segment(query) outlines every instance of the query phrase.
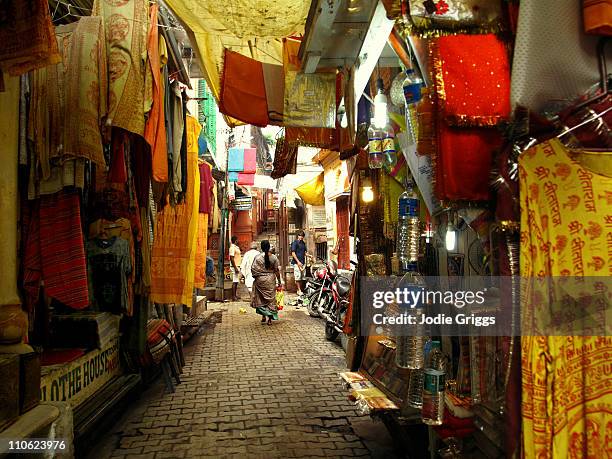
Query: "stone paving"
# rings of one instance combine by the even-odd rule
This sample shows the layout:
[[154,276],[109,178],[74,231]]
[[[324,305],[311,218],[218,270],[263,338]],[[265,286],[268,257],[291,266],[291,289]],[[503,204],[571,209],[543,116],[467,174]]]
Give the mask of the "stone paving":
[[[212,303],[208,309],[218,309],[216,325],[208,327],[201,336],[196,336],[186,348],[186,367],[174,394],[165,393],[161,382],[148,390],[107,438],[107,446],[96,447],[94,457],[131,458],[166,458],[245,457],[278,458],[301,457],[355,457],[372,455],[355,434],[350,423],[359,421],[357,414],[341,388],[337,373],[345,369],[344,352],[338,343],[330,343],[325,340],[323,321],[311,317],[303,310],[288,306],[281,314],[281,320],[270,326],[260,324],[258,315],[245,303]],[[240,307],[247,309],[247,314],[239,314]]]

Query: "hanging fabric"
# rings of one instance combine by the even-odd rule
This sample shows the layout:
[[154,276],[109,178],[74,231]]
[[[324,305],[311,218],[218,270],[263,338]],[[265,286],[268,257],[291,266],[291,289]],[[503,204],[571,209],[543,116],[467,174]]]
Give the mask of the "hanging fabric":
[[[533,146],[519,157],[519,174],[521,215],[520,254],[520,274],[522,279],[544,278],[548,280],[545,292],[536,288],[533,282],[521,285],[522,428],[523,452],[524,457],[600,457],[610,444],[604,433],[609,431],[612,396],[609,381],[609,356],[612,351],[612,340],[608,333],[598,331],[596,327],[609,326],[606,316],[606,301],[599,301],[602,276],[607,276],[612,272],[611,261],[602,251],[608,237],[610,200],[612,185],[612,157],[609,152],[569,151],[557,138]],[[579,292],[590,292],[588,303],[575,302],[573,295]],[[562,298],[554,287],[561,275],[565,280]],[[571,301],[572,309],[585,315],[565,314],[567,301]],[[570,290],[577,280],[577,290]]]
[[240,172],[242,173],[238,173],[237,184],[239,185],[252,186],[254,185],[255,177],[256,174],[252,173],[244,173]]
[[440,116],[451,125],[462,126],[493,126],[508,119],[510,115],[510,70],[506,46],[495,34],[485,35],[458,35],[441,37],[430,41],[435,86]]
[[612,0],[583,0],[583,11],[584,29],[586,33],[590,34],[612,36]]
[[198,163],[198,148],[197,141],[201,128],[196,119],[191,116],[187,116],[186,131],[187,131],[188,173],[187,188],[184,201],[174,206],[167,205],[158,213],[152,252],[151,279],[151,300],[158,303],[173,303],[191,305],[195,274],[195,261],[197,246],[200,182]]
[[233,117],[247,124],[264,127],[269,124],[268,109],[266,94],[266,88],[262,63],[256,60],[226,49],[225,52],[219,104],[220,111],[225,114]]
[[251,174],[255,174],[257,171],[257,150],[254,148],[244,148],[244,166],[242,172]]
[[78,193],[62,191],[53,195],[44,196],[35,204],[29,223],[24,258],[24,286],[29,295],[31,305],[38,298],[42,280],[44,281],[45,291],[48,296],[73,309],[83,309],[89,306],[88,282],[82,224],[80,212],[80,199]]
[[146,0],[116,1],[94,0],[92,16],[99,16],[104,17],[107,46],[107,55],[110,77],[109,108],[108,124],[139,135],[144,136],[145,126],[145,80],[146,70],[144,57],[147,51],[148,9]]
[[486,178],[490,176],[493,153],[501,144],[501,136],[495,129],[485,128],[460,128],[448,126],[444,123],[439,123],[439,150],[435,159],[436,180],[435,184],[436,196],[442,200],[459,200],[484,201],[489,199],[489,182]]
[[152,75],[152,81],[150,82],[152,94],[152,102],[145,128],[144,136],[151,148],[151,152],[153,169],[153,179],[158,182],[165,183],[168,181],[168,157],[166,141],[166,133],[164,107],[163,86],[161,79],[162,64],[160,54],[160,39],[158,31],[158,19],[159,5],[156,3],[150,6],[150,19],[147,40],[147,75]]
[[228,172],[240,172],[244,171],[245,161],[245,150],[242,148],[230,148],[228,154],[229,154],[228,161]]
[[295,188],[295,190],[305,204],[309,204],[315,206],[320,206],[325,204],[325,195],[324,174],[322,173],[307,182]]
[[16,76],[51,65],[59,63],[61,59],[49,10],[48,0],[35,0],[28,2],[27,6],[23,4],[23,0],[6,0],[0,3],[0,18],[2,18],[2,26],[0,30],[0,76],[1,81],[1,71],[5,70],[11,75]]

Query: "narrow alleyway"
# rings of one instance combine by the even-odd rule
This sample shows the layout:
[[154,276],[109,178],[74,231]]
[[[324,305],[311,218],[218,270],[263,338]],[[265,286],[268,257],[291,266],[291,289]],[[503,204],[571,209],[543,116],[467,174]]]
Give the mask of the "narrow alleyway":
[[[389,457],[390,451],[373,453],[353,430],[354,425],[366,423],[372,424],[368,417],[359,417],[340,386],[338,372],[345,369],[344,354],[339,344],[325,341],[322,321],[310,317],[304,310],[289,306],[281,314],[281,320],[270,326],[260,324],[258,315],[245,303],[212,303],[209,308],[217,311],[211,324],[185,348],[187,364],[175,394],[165,393],[161,381],[145,392],[90,457],[95,458],[148,457],[152,458],[253,457]],[[240,314],[240,308],[247,308],[247,314]]]

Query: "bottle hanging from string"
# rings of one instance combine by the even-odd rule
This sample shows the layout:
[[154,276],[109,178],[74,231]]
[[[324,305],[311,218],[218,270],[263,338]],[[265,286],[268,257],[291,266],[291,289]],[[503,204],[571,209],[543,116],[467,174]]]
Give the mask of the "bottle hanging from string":
[[444,406],[445,379],[448,367],[448,358],[442,353],[439,341],[430,341],[430,349],[427,353],[424,375],[422,411],[421,410],[423,424],[432,425],[439,425],[443,424]]
[[405,115],[407,127],[407,133],[410,143],[416,143],[417,130],[415,118],[415,107],[421,99],[422,95],[421,91],[424,83],[422,79],[414,69],[406,69],[406,77],[403,83],[403,87],[405,102]]
[[420,232],[419,212],[420,208],[419,198],[414,189],[414,185],[411,179],[406,183],[406,190],[400,195],[398,205],[397,251],[397,255],[400,263],[400,268],[402,272],[416,272],[418,267],[418,263]]

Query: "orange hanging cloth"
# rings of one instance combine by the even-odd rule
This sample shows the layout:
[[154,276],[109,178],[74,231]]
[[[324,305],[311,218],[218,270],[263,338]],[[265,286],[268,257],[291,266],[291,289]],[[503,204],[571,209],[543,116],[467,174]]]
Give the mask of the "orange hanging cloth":
[[589,34],[602,35],[608,36],[612,35],[612,0],[583,0],[583,15],[585,32]]
[[268,108],[263,67],[261,62],[226,49],[224,56],[224,64],[219,107],[221,112],[248,124],[264,127],[269,124]]
[[168,181],[168,163],[164,112],[163,97],[161,81],[161,68],[159,48],[158,23],[158,11],[159,7],[157,4],[153,4],[150,9],[150,25],[148,33],[147,42],[148,63],[153,76],[153,102],[145,128],[145,139],[151,147],[152,161],[152,173],[153,179],[157,182],[164,183]]

